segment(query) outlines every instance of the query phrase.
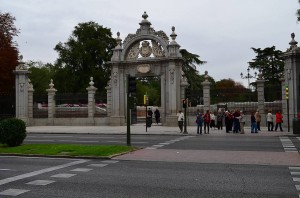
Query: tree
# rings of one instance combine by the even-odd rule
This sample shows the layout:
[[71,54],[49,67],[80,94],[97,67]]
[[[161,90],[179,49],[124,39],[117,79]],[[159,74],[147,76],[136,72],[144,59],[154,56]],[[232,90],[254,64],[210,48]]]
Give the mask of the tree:
[[[297,12],[297,21],[300,21],[300,9],[298,9]],[[300,0],[298,0],[299,2],[300,4]]]
[[[192,105],[196,105],[200,103],[203,90],[202,87],[201,82],[205,81],[204,80],[204,75],[199,75],[197,68],[197,66],[207,63],[206,62],[199,59],[200,57],[199,55],[188,52],[186,49],[181,49],[180,52],[182,54],[183,62],[182,69],[186,77],[189,84],[189,88],[191,93],[189,100],[192,104]],[[215,81],[210,77],[209,76],[210,80]]]
[[[54,78],[54,82],[60,82],[55,84],[56,88],[60,92],[71,92],[75,93],[82,92],[86,92],[86,88],[88,84],[90,77],[94,77],[95,85],[100,91],[104,91],[110,76],[110,68],[107,62],[110,61],[112,54],[112,49],[116,46],[116,42],[112,35],[111,30],[103,27],[94,22],[87,22],[85,23],[80,23],[77,25],[66,43],[58,43],[54,49],[58,52],[59,56],[54,67],[55,73]],[[68,76],[68,81],[65,81],[66,76]]]
[[271,46],[273,47],[268,47],[264,49],[258,48],[250,48],[257,54],[256,57],[250,62],[249,63],[249,67],[253,69],[257,69],[261,71],[262,76],[266,81],[265,85],[266,89],[265,91],[267,98],[265,98],[266,101],[270,101],[279,99],[281,96],[281,83],[279,79],[283,77],[284,69],[284,65],[283,52],[279,50],[276,50],[275,46]]
[[212,91],[211,96],[212,94],[212,100],[214,103],[225,102],[236,101],[236,102],[248,100],[247,93],[248,90],[240,83],[233,80],[229,78],[230,79],[223,79],[215,83],[215,87]]
[[14,76],[13,71],[16,67],[18,64],[18,50],[16,46],[17,46],[15,42],[13,42],[13,37],[18,35],[18,33],[19,33],[14,24],[15,18],[8,13],[1,13],[0,11],[0,83],[0,92],[13,92],[14,85],[15,81],[14,82],[15,77]]
[[195,90],[200,88],[201,87],[201,83],[204,79],[204,78],[202,79],[198,72],[196,68],[196,66],[201,65],[206,63],[206,61],[203,61],[198,58],[200,58],[199,55],[188,52],[186,49],[181,49],[180,52],[182,54],[183,62],[182,69],[185,74],[191,89],[191,90]]
[[53,66],[50,64],[49,63],[45,64],[41,62],[31,61],[29,61],[25,63],[29,68],[28,70],[32,73],[29,74],[29,79],[30,79],[32,84],[34,88],[34,93],[40,95],[47,94],[46,89],[50,88],[49,87],[50,79],[52,78],[53,74],[52,70],[51,69]]
[[262,76],[267,82],[267,84],[272,84],[276,83],[276,84],[280,83],[280,79],[283,75],[284,69],[284,60],[282,56],[283,52],[275,49],[275,46],[271,46],[273,47],[268,47],[264,49],[258,48],[250,48],[257,54],[256,57],[250,62],[249,63],[249,67],[253,69],[257,69],[261,71],[262,75]]

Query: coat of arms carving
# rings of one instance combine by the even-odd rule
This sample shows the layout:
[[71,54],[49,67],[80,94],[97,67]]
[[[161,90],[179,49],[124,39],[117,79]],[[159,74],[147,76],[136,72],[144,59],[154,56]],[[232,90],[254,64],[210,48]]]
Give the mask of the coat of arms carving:
[[143,57],[149,57],[152,53],[152,49],[149,42],[148,41],[144,41],[143,40],[142,45],[140,48],[140,55]]

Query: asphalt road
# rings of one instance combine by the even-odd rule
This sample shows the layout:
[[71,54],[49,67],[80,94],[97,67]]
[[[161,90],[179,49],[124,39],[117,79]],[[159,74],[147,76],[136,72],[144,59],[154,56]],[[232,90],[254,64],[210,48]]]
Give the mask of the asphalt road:
[[[0,156],[0,197],[36,198],[45,197],[87,198],[106,197],[174,197],[242,198],[270,198],[288,198],[299,197],[300,183],[300,160],[298,152],[300,141],[297,137],[251,136],[245,136],[237,134],[228,134],[217,136],[210,135],[194,136],[162,135],[132,135],[132,145],[145,148],[139,151],[116,157],[110,160],[93,159],[32,158]],[[66,134],[28,134],[25,143],[48,143],[113,144],[126,145],[126,135]]]

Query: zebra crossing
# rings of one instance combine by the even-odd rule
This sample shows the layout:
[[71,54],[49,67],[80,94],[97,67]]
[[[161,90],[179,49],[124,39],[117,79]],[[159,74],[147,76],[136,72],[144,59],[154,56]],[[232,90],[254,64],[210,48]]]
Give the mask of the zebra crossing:
[[297,148],[295,146],[292,141],[291,141],[289,137],[280,137],[280,140],[283,146],[285,152],[298,152]]
[[[77,168],[68,170],[72,173],[66,172],[64,172],[50,176],[49,180],[48,178],[37,180],[35,180],[25,183],[24,187],[25,186],[31,186],[29,185],[36,186],[45,186],[50,185],[56,182],[55,178],[59,178],[66,179],[76,176],[78,174],[88,172],[93,170],[93,168],[102,168],[107,166],[111,164],[117,163],[120,161],[112,160],[104,160],[99,163],[94,164],[96,163],[85,165],[89,168]],[[25,187],[24,189],[16,189],[10,188],[0,192],[0,197],[4,196],[7,197],[15,197],[31,191]],[[0,186],[2,181],[2,184],[9,183],[9,181],[13,181],[18,180],[15,178],[8,178],[7,181],[6,181],[0,180]],[[59,168],[57,167],[52,167],[44,170],[56,170]],[[79,164],[79,162],[87,163],[90,160],[79,160],[77,164]],[[19,176],[16,178],[21,179],[26,178],[25,176],[26,174]],[[33,173],[29,174],[31,173],[27,174],[28,177],[35,176]],[[65,168],[69,166],[63,165],[62,165],[58,167],[60,167]],[[42,174],[48,171],[41,171],[38,173]],[[76,164],[76,161],[75,163],[72,164]]]
[[195,137],[193,136],[184,136],[171,140],[167,140],[169,141],[164,142],[154,145],[152,145],[151,147],[147,147],[144,149],[157,149],[162,147],[168,145],[184,140],[189,139],[187,138]]

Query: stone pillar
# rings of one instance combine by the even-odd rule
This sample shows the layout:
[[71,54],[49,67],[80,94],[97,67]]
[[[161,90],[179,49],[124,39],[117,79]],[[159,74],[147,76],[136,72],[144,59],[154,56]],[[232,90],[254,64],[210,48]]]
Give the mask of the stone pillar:
[[258,78],[256,82],[257,86],[258,102],[258,110],[261,116],[261,125],[265,125],[266,123],[266,119],[265,106],[264,89],[264,85],[265,81],[266,80],[262,79],[262,76],[261,71],[258,75]]
[[181,81],[182,73],[181,74],[182,68],[182,56],[180,52],[180,46],[176,41],[177,34],[175,32],[175,28],[173,25],[172,29],[172,33],[170,36],[173,40],[168,44],[167,49],[170,57],[175,58],[168,62],[168,66],[166,76],[166,125],[169,126],[177,126],[178,123],[177,118],[177,114],[178,110],[182,110],[181,101],[181,96],[182,94],[180,85]]
[[[282,109],[282,114],[283,116],[287,115],[287,100],[285,98],[285,93],[286,83],[284,78],[282,78],[280,79],[281,83],[281,93]],[[287,122],[284,122],[282,126],[287,126]],[[286,120],[288,119],[284,117],[283,119]],[[273,112],[274,116],[276,112]]]
[[28,121],[28,75],[31,72],[27,70],[27,69],[22,61],[22,56],[20,56],[20,59],[19,64],[13,72],[14,73],[16,77],[15,80],[16,100],[16,118],[20,119],[27,123]]
[[208,81],[208,73],[209,72],[205,71],[205,81],[201,83],[203,87],[203,97],[204,109],[204,113],[208,110],[210,110],[210,88],[211,82]]
[[55,105],[56,107],[55,98],[55,94],[57,90],[54,87],[53,81],[51,78],[51,81],[49,85],[50,88],[45,90],[48,92],[48,119],[50,119],[49,121],[51,122],[51,118],[52,120],[55,116]]
[[107,115],[109,118],[112,114],[112,99],[111,84],[111,79],[108,83],[108,86],[104,88],[107,90],[107,105],[106,107]]
[[34,93],[33,85],[31,83],[30,79],[28,79],[28,118],[31,119],[33,118],[33,91]]
[[86,89],[88,92],[88,118],[94,118],[95,108],[95,93],[97,89],[97,88],[94,87],[93,77],[91,77],[90,80],[90,86],[87,88]]
[[[290,125],[292,128],[293,122],[293,120],[297,118],[297,115],[300,111],[300,88],[299,90],[300,84],[300,48],[297,46],[298,42],[294,40],[295,36],[294,32],[291,34],[292,40],[289,42],[290,46],[284,54],[283,56],[285,60],[284,73],[285,83],[285,87],[282,88],[288,87],[288,91],[289,113],[289,117]],[[287,119],[287,109],[284,114],[284,120],[288,120]],[[285,94],[283,96],[283,101],[288,102],[285,98]],[[285,121],[284,122],[284,124],[288,124]],[[283,93],[285,93],[286,92],[284,90]],[[287,106],[287,104],[284,105]]]

